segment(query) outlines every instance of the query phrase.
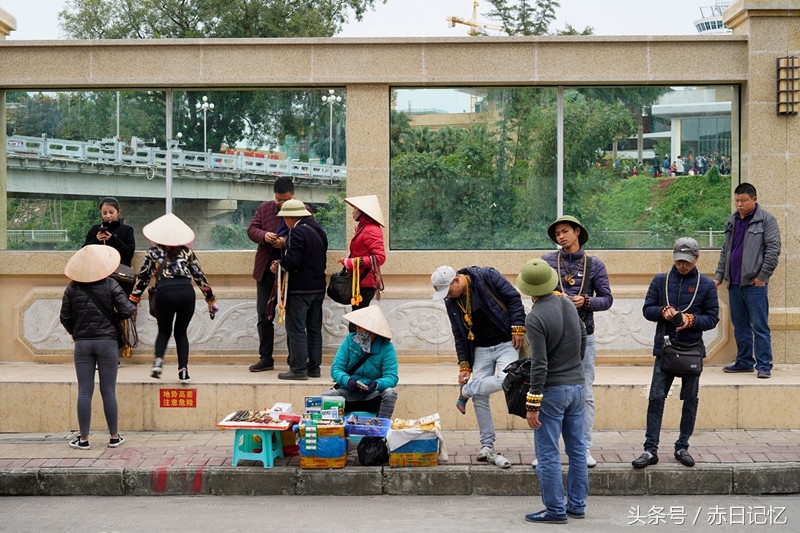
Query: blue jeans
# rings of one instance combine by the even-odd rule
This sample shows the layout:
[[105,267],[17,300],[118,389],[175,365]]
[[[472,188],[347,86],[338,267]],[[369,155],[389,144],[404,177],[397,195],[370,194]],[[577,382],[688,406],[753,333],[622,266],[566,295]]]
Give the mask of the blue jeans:
[[475,347],[471,380],[463,387],[462,394],[473,399],[474,408],[479,429],[481,446],[494,446],[495,438],[495,432],[490,405],[490,395],[502,390],[502,385],[505,375],[503,371],[507,365],[519,358],[518,350],[513,347],[512,342],[508,341],[491,347]]
[[324,293],[317,294],[289,294],[286,303],[286,325],[290,370],[295,373],[306,374],[310,371],[319,370],[322,357],[322,308]]
[[593,384],[595,377],[595,361],[596,355],[595,340],[594,333],[587,336],[585,353],[582,365],[585,381],[584,385],[586,394],[585,405],[584,432],[585,445],[587,450],[592,447],[592,432],[595,415],[595,408],[593,392]]
[[[536,473],[540,484],[542,500],[548,512],[557,516],[565,516],[567,509],[576,513],[584,512],[589,486],[584,437],[584,415],[586,397],[584,384],[546,387],[543,392],[543,397],[539,414],[540,427],[534,431],[535,452],[538,462]],[[559,438],[562,434],[569,463],[567,477],[567,503],[565,507],[559,447]]]
[[[660,357],[655,357],[653,373],[650,389],[647,416],[647,427],[645,437],[644,450],[656,455],[658,448],[665,400],[676,376],[663,373],[660,368]],[[689,439],[693,433],[697,412],[698,402],[699,376],[681,378],[682,382],[680,396],[683,403],[678,439],[675,443],[675,450],[689,449]]]
[[772,370],[772,362],[771,333],[768,324],[769,305],[768,296],[768,285],[761,287],[751,285],[747,286],[729,286],[729,300],[731,316],[737,348],[736,365],[751,369],[755,363],[756,370]]

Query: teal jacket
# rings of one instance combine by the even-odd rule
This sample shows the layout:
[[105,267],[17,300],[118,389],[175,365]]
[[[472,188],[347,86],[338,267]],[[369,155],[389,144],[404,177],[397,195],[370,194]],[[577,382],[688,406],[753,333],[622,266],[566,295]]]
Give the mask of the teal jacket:
[[360,346],[353,341],[355,333],[351,332],[342,343],[337,352],[331,368],[331,377],[340,387],[347,388],[348,378],[353,377],[364,383],[370,380],[374,380],[378,383],[377,390],[382,391],[396,386],[398,382],[398,364],[395,349],[390,340],[377,335],[371,347],[371,354],[359,368],[355,369],[351,377],[347,372],[365,355]]

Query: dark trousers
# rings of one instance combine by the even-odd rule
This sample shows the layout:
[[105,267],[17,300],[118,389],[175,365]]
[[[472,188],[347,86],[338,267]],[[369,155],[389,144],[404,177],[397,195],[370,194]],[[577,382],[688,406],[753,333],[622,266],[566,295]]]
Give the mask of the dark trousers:
[[289,354],[289,362],[290,370],[295,373],[305,374],[311,371],[318,371],[321,365],[322,353],[322,308],[324,293],[316,294],[291,294],[287,296],[285,321]]
[[[274,285],[276,276],[267,268],[261,281],[257,282],[257,300],[256,304],[257,312],[257,328],[259,339],[259,355],[261,360],[271,365],[274,364],[273,354],[274,344],[274,320],[265,318],[270,295]],[[275,312],[276,302],[271,305],[270,311],[273,317]]]
[[187,330],[195,310],[196,295],[189,278],[179,278],[177,279],[162,279],[158,285],[156,311],[157,315],[158,331],[155,344],[155,356],[163,358],[170,336],[174,335],[178,360],[178,369],[188,367],[189,345]]
[[[660,370],[660,357],[656,357],[655,360],[651,384],[647,414],[647,426],[644,447],[645,451],[655,454],[658,448],[665,401],[675,377]],[[689,441],[694,429],[696,419],[698,404],[699,376],[681,377],[682,380],[680,398],[683,402],[678,439],[675,443],[675,450],[688,449]]]

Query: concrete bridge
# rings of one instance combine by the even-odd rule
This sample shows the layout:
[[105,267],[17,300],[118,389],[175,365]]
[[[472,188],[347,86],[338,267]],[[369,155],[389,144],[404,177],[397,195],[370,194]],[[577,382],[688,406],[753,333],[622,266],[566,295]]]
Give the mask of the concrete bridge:
[[[166,192],[167,149],[135,143],[131,144],[111,138],[98,141],[76,141],[43,137],[9,136],[6,143],[8,182],[7,191],[9,197],[60,198],[75,198],[96,197],[99,190],[108,195],[127,198],[164,199]],[[182,150],[178,141],[172,141],[170,147],[172,162],[172,196],[179,199],[200,199],[208,201],[265,201],[264,185],[273,183],[277,177],[290,177],[294,180],[298,197],[309,203],[327,203],[327,197],[340,189],[346,177],[346,166],[305,163],[234,153],[195,152]]]

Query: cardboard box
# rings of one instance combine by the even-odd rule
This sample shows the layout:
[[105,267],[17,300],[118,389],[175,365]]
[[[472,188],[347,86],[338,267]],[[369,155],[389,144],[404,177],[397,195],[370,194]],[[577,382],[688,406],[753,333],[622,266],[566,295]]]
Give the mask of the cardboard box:
[[438,465],[438,449],[439,441],[436,435],[432,433],[430,436],[424,435],[414,440],[410,441],[394,450],[390,451],[389,466],[393,468],[404,467],[429,467]]
[[313,469],[328,468],[341,468],[346,465],[347,457],[347,442],[345,438],[344,425],[326,425],[302,424],[298,427],[300,463],[301,468]]
[[391,468],[414,467],[429,467],[438,466],[438,453],[398,453],[392,452],[389,456],[389,465]]

